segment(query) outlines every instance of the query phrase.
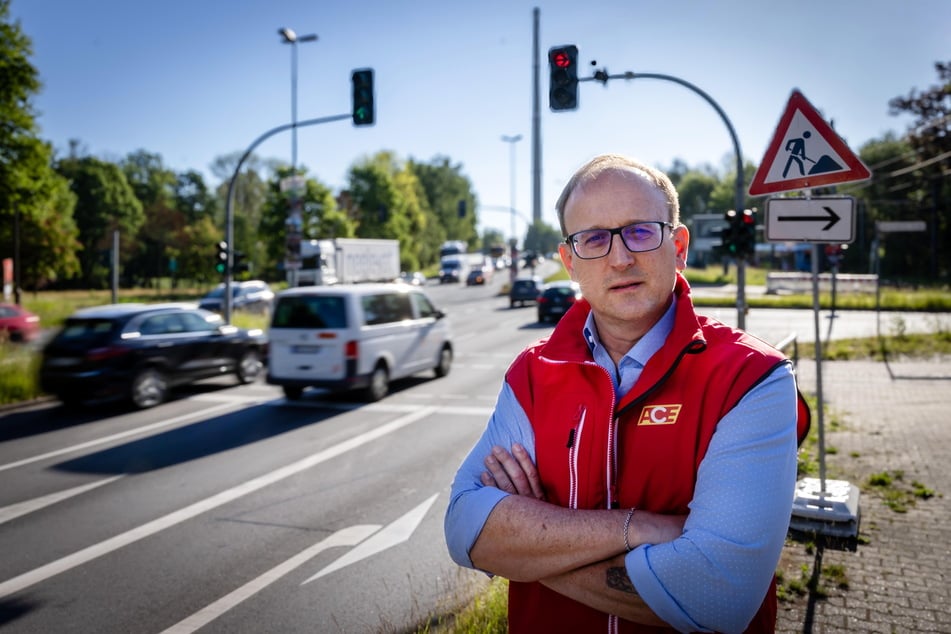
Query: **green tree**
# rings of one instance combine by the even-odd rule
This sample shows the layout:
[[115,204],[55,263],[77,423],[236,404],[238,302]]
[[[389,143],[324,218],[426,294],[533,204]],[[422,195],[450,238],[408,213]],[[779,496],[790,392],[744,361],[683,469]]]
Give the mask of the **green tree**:
[[32,54],[32,44],[22,31],[18,22],[10,22],[10,0],[0,0],[0,123],[0,211],[0,257],[18,258],[18,277],[36,289],[49,281],[74,275],[78,270],[76,228],[73,222],[73,207],[75,200],[68,192],[66,182],[51,167],[52,149],[38,138],[32,98],[41,88],[37,72],[28,59]]
[[[723,178],[719,180],[709,198],[708,207],[712,213],[723,213],[728,210],[736,208],[736,173],[735,169],[725,173]],[[747,194],[748,189],[756,170],[756,165],[747,161],[744,165],[743,209],[756,207],[761,204],[760,200],[752,198]]]
[[685,223],[695,215],[710,213],[723,213],[724,209],[714,210],[710,205],[713,192],[717,189],[718,180],[714,174],[691,170],[683,174],[677,186],[681,213],[681,222]]
[[[897,138],[894,133],[889,133],[880,139],[869,141],[859,149],[858,153],[863,162],[870,167],[873,174],[870,181],[840,186],[834,189],[837,195],[851,195],[857,199],[854,240],[843,253],[844,257],[838,269],[843,272],[864,273],[874,272],[875,262],[872,256],[875,251],[876,222],[883,220],[900,220],[917,213],[920,204],[919,193],[901,176],[893,177],[889,174],[904,172],[916,162],[915,154],[906,140]],[[889,257],[884,261],[885,267],[880,271],[884,277],[889,277],[900,271],[913,271],[922,265],[920,248],[913,253],[899,256],[899,251],[890,249]],[[901,239],[909,234],[903,234],[897,243],[894,239],[886,241],[889,247],[900,247]],[[914,241],[920,245],[920,238]]]
[[[260,214],[261,219],[256,232],[257,240],[244,246],[248,250],[263,250],[266,256],[265,263],[266,269],[276,271],[283,263],[286,251],[287,222],[290,205],[290,192],[282,192],[280,182],[292,174],[289,165],[277,168],[276,177],[271,183]],[[355,237],[356,224],[339,208],[331,190],[314,178],[306,178],[301,196],[301,232],[303,240]]]
[[174,171],[165,166],[160,155],[141,150],[128,154],[120,165],[143,208],[144,220],[131,246],[132,254],[123,270],[123,278],[130,284],[152,286],[154,281],[170,275],[172,259],[177,262],[183,251],[192,247],[185,241],[184,228],[188,223],[184,213],[176,207],[178,178]]
[[[913,192],[909,197],[918,201],[918,215],[928,222],[927,249],[930,257],[921,257],[921,240],[911,240],[908,251],[918,249],[917,267],[905,270],[922,277],[947,280],[951,275],[951,211],[947,202],[951,199],[951,184],[946,176],[951,168],[951,62],[936,62],[935,67],[939,82],[923,91],[913,90],[909,95],[892,99],[889,103],[891,114],[909,114],[914,118],[907,135],[908,144],[914,152],[915,162],[899,175]],[[896,170],[888,170],[893,175]]]
[[[438,246],[447,240],[464,240],[472,250],[479,249],[476,211],[478,201],[470,180],[462,172],[462,164],[453,165],[448,157],[436,156],[428,164],[410,159],[410,166],[422,185],[433,219],[427,236],[421,236],[421,249],[420,256],[424,265],[434,264],[438,258]],[[459,211],[460,200],[464,203],[465,215],[460,218]]]
[[349,215],[358,222],[356,236],[364,238],[389,238],[399,240],[401,266],[403,270],[414,271],[420,268],[421,236],[428,236],[429,213],[425,191],[415,173],[410,166],[398,160],[392,152],[383,151],[357,162],[350,168],[349,183]]
[[[491,248],[497,246],[506,246],[505,235],[500,231],[493,228],[486,228],[483,232],[481,240],[482,242],[481,248],[483,252],[488,253]],[[506,248],[506,253],[508,249]]]
[[178,174],[174,192],[174,206],[184,215],[187,222],[191,223],[207,217],[214,223],[221,215],[221,203],[205,182],[203,175],[194,169]]
[[563,240],[559,229],[547,224],[544,221],[538,220],[528,227],[524,244],[525,251],[532,251],[546,255],[558,251],[558,244]]
[[180,277],[192,279],[211,284],[216,284],[221,281],[219,274],[213,269],[217,252],[217,244],[220,240],[220,232],[210,216],[205,215],[188,224],[182,228],[182,235],[191,247],[173,253]]
[[131,243],[137,235],[144,219],[142,206],[119,166],[93,157],[70,158],[59,161],[55,169],[70,182],[70,188],[77,198],[74,215],[82,250],[80,254],[81,281],[86,288],[107,288],[109,283],[109,265],[108,254],[112,247],[113,232],[118,231],[120,235],[120,261],[127,261]]
[[[264,218],[272,185],[276,187],[278,182],[270,183],[264,174],[268,172],[277,173],[277,164],[263,161],[253,154],[246,159],[239,174],[234,174],[242,153],[236,152],[228,155],[216,157],[211,166],[212,174],[221,181],[216,190],[219,202],[215,217],[215,225],[219,232],[211,244],[226,239],[225,217],[228,189],[234,177],[232,220],[236,249],[245,253],[257,277],[264,277],[263,273],[276,270],[277,264],[284,260],[285,236],[283,221],[279,230],[262,231],[262,226],[268,226]],[[286,219],[286,206],[282,214]]]

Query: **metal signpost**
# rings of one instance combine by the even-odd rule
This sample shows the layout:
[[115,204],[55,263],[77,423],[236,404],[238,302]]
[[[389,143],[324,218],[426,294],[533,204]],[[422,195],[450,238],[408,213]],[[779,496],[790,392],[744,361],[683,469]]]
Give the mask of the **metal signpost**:
[[749,189],[750,196],[755,196],[790,191],[804,191],[805,197],[767,199],[764,237],[770,242],[806,242],[812,245],[811,256],[816,368],[819,478],[802,478],[797,483],[790,528],[804,533],[845,540],[851,550],[856,548],[860,516],[858,489],[846,481],[826,479],[822,371],[822,342],[819,318],[819,244],[843,244],[854,242],[855,202],[852,197],[812,197],[810,188],[867,179],[872,174],[799,91],[794,91]]

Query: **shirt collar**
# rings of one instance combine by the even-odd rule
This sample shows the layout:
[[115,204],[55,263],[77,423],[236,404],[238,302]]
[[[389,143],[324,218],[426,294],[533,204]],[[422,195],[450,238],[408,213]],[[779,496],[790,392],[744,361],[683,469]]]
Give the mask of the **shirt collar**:
[[[650,329],[624,356],[642,367],[663,345],[673,328],[678,297],[674,294],[670,305],[661,318]],[[594,317],[594,312],[589,310],[583,329],[583,336],[592,354],[595,358],[599,357],[598,351],[604,349],[599,337]]]

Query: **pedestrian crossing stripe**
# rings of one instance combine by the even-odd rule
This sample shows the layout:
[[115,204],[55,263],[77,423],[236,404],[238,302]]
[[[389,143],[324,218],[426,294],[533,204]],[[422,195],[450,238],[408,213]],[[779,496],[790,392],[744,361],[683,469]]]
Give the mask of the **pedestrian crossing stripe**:
[[866,180],[871,177],[871,172],[800,92],[794,90],[763,158],[749,188],[749,195],[756,196],[779,192],[799,190],[841,183]]

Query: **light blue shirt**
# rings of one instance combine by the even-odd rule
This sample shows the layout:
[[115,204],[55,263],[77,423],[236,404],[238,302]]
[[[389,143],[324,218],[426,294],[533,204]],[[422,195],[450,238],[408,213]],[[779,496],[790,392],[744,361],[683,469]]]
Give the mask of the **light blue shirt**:
[[[679,631],[742,631],[759,607],[779,559],[791,515],[797,467],[796,411],[797,397],[793,370],[784,363],[756,386],[720,421],[698,471],[695,492],[682,536],[672,542],[638,547],[626,555],[626,570],[639,594],[655,613]],[[508,384],[503,384],[493,413],[483,433],[456,473],[445,519],[445,533],[450,554],[457,564],[473,568],[469,553],[493,507],[508,493],[481,484],[480,475],[485,469],[483,461],[494,445],[509,447],[518,441],[535,460],[533,428]],[[600,342],[593,317],[589,314],[583,333],[597,363],[609,371],[617,394],[625,394],[635,383],[648,360],[662,346],[673,327],[675,305],[671,306],[659,322],[615,365]]]

